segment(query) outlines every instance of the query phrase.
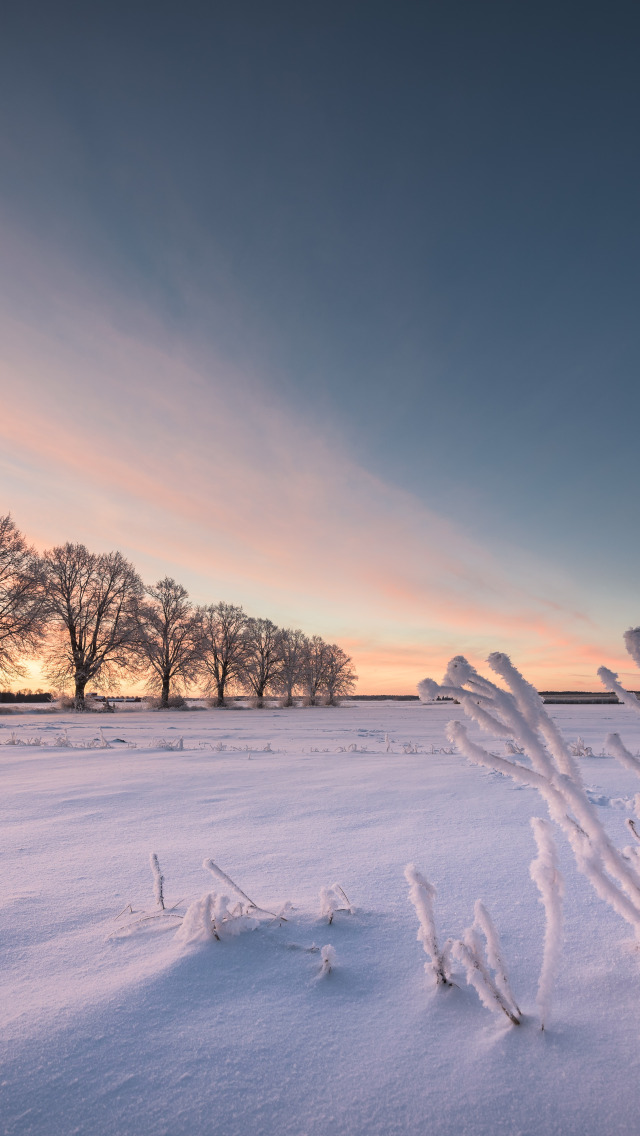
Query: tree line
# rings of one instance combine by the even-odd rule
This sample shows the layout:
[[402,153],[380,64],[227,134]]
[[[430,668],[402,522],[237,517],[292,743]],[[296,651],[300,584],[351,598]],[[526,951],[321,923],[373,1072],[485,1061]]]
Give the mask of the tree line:
[[279,628],[270,619],[249,617],[241,607],[224,602],[194,606],[185,588],[169,576],[146,587],[132,564],[118,551],[96,555],[81,544],[66,543],[37,555],[8,514],[0,517],[0,675],[9,680],[24,675],[24,659],[39,657],[49,680],[62,690],[73,686],[73,705],[83,711],[89,683],[103,689],[125,676],[146,680],[149,690],[158,694],[161,706],[168,706],[173,695],[197,681],[219,707],[233,691],[249,693],[261,708],[267,695],[281,696],[288,707],[301,695],[313,706],[322,700],[332,705],[353,690],[356,679],[351,658],[336,644],[328,644],[319,635],[307,636],[301,629]]

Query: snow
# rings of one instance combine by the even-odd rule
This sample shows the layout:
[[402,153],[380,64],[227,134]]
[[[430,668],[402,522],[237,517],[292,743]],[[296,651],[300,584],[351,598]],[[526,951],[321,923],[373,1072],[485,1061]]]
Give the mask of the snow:
[[[544,948],[545,912],[529,870],[537,851],[529,820],[545,811],[539,792],[451,753],[445,726],[459,708],[444,704],[355,703],[339,708],[150,713],[131,706],[105,716],[23,712],[0,716],[3,832],[0,939],[2,965],[0,1131],[13,1136],[162,1136],[290,1134],[294,1136],[517,1136],[637,1134],[640,956],[630,927],[594,894],[558,826],[552,826],[565,888],[564,939],[548,1028],[540,1032],[536,996]],[[425,964],[403,869],[412,862],[437,889],[434,911],[439,943],[462,935],[480,898],[495,924],[522,1026],[487,1011],[454,962],[454,987],[437,987]],[[640,747],[640,716],[626,705],[548,707],[565,740],[581,739],[593,755],[576,758],[599,819],[617,848],[627,845],[639,775],[605,754],[607,736],[616,732],[633,756]],[[255,913],[241,928],[225,922],[219,941],[207,933],[212,911],[228,912],[238,897],[202,864],[210,859],[258,907],[277,915],[290,900],[286,921]],[[333,880],[343,888],[354,910],[336,910],[331,925],[320,914],[320,893]],[[472,724],[469,738],[506,757],[505,737],[489,737]],[[167,913],[157,905],[149,856],[157,853]],[[179,918],[194,904],[186,929]]]

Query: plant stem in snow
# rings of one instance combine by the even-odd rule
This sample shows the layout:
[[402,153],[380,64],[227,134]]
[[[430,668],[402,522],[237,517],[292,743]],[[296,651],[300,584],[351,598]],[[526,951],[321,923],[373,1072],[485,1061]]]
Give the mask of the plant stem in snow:
[[544,905],[546,920],[543,958],[538,987],[537,1002],[540,1013],[541,1029],[544,1029],[550,1015],[552,986],[557,973],[562,945],[563,931],[563,917],[562,902],[564,894],[564,882],[558,866],[556,845],[553,839],[550,823],[540,818],[532,818],[531,823],[538,850],[538,856],[531,864],[529,873],[540,891],[541,901]]
[[157,854],[153,851],[150,855],[150,863],[154,879],[154,894],[156,901],[162,910],[165,908],[163,890],[164,878],[161,872]]
[[520,1025],[520,1019],[505,1002],[501,994],[493,982],[474,946],[462,940],[456,940],[452,946],[452,954],[464,965],[468,984],[474,986],[483,1004],[492,1011],[504,1013],[514,1025]]
[[446,968],[445,953],[439,951],[437,939],[433,903],[437,893],[434,887],[417,869],[413,863],[405,866],[404,875],[410,886],[409,896],[418,916],[419,928],[417,937],[430,961],[425,964],[425,971],[435,974],[437,984],[447,986],[451,984]]
[[475,903],[474,913],[475,925],[481,929],[485,938],[488,965],[495,971],[495,981],[506,1002],[514,1009],[517,1015],[521,1017],[521,1012],[513,995],[508,978],[505,964],[503,959],[502,950],[498,933],[489,913],[480,900]]

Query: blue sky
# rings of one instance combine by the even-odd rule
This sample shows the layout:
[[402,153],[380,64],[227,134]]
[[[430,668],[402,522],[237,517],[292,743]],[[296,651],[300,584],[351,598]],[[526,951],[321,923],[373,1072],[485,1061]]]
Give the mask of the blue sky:
[[[2,492],[17,521],[40,544],[70,538],[123,547],[146,572],[180,572],[199,600],[227,596],[347,642],[369,684],[408,687],[421,659],[438,666],[446,654],[506,647],[544,682],[592,686],[590,649],[623,666],[618,645],[625,626],[639,622],[637,491],[639,402],[638,15],[636,6],[473,4],[25,4],[7,14],[0,51],[0,232],[5,250],[0,278],[7,444]],[[161,484],[159,442],[165,433],[181,456],[183,490],[191,461],[198,489],[179,555],[168,547],[186,508],[177,500],[151,522],[139,475]],[[269,553],[254,511],[262,472],[278,493],[266,495],[258,512],[283,547],[295,548],[307,499],[315,518],[312,561]],[[78,475],[65,444],[46,452],[42,440],[69,430],[100,459]],[[454,619],[456,564],[466,582],[459,612],[483,612],[481,621]],[[215,436],[228,468],[222,476],[202,426]],[[244,537],[228,564],[217,550],[237,540],[236,523]],[[225,516],[208,512],[210,494],[230,502]],[[286,524],[276,506],[298,484]],[[172,389],[193,413],[172,416]],[[362,601],[373,565],[381,580]],[[206,529],[212,543],[200,557],[198,542]],[[319,504],[319,485],[338,507]]]

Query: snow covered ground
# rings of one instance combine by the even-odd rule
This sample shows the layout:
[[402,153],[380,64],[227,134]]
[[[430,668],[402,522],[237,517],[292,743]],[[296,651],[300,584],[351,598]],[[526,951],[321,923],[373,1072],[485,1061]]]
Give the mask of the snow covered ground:
[[[535,1001],[545,917],[528,870],[536,851],[529,820],[548,813],[537,792],[471,765],[446,743],[445,725],[459,707],[391,702],[354,704],[334,709],[150,713],[127,707],[114,715],[6,714],[0,717],[3,819],[0,938],[2,1045],[0,1128],[5,1134],[120,1136],[256,1136],[273,1132],[302,1136],[471,1136],[636,1134],[640,1128],[638,1080],[640,1061],[640,957],[629,927],[594,895],[558,830],[557,839],[567,887],[565,943],[549,1029],[538,1029]],[[474,900],[482,898],[499,929],[515,995],[526,1016],[519,1028],[486,1010],[460,974],[458,987],[437,990],[428,974],[403,869],[412,860],[437,887],[436,916],[441,937],[459,936],[472,919]],[[257,929],[238,936],[185,944],[175,915],[216,885],[201,863],[210,856],[258,904],[273,912],[292,902],[286,923],[262,918]],[[594,756],[579,759],[588,792],[617,847],[630,843],[625,823],[640,781],[611,758]],[[617,729],[634,754],[640,747],[640,717],[623,706],[549,707],[567,739],[580,738],[599,755],[607,733]],[[319,891],[338,880],[356,910],[321,922]],[[156,908],[148,854],[155,850],[165,877],[166,906],[180,903],[176,912],[140,922]],[[335,948],[336,966],[323,978],[317,946]],[[504,755],[504,740],[494,739],[488,746]]]

